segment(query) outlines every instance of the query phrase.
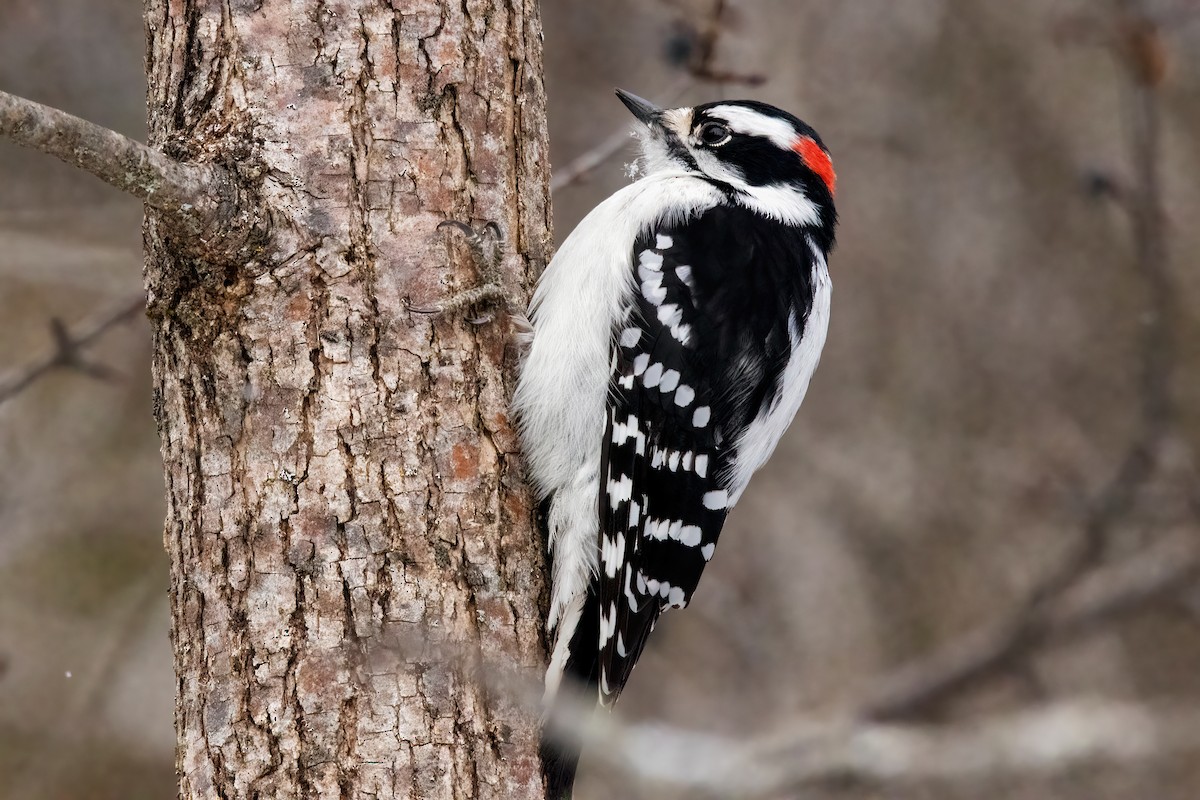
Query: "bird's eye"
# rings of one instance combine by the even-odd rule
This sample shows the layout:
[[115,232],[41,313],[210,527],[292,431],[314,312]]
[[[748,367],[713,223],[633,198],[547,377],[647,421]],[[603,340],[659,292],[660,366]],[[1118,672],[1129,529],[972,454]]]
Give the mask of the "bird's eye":
[[728,127],[719,123],[710,122],[703,125],[698,132],[698,138],[701,143],[707,146],[716,146],[724,143],[730,138],[731,133]]

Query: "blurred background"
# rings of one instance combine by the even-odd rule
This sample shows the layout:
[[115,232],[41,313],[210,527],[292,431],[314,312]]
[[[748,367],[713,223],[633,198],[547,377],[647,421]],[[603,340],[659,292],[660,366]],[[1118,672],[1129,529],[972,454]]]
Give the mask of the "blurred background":
[[[751,96],[789,109],[816,127],[835,156],[842,223],[831,267],[836,293],[829,341],[808,399],[784,443],[733,514],[694,604],[665,617],[621,703],[625,715],[736,735],[760,734],[800,713],[852,704],[892,668],[1010,617],[1051,575],[1122,562],[1167,537],[1197,535],[1197,394],[1200,219],[1200,2],[1169,0],[1126,3],[1089,0],[655,0],[556,0],[543,5],[557,240],[561,240],[598,200],[625,183],[627,113],[611,94],[616,85],[666,105]],[[140,289],[140,205],[79,171],[0,141],[0,799],[174,797],[173,684],[162,543],[163,487],[150,399],[148,326],[140,316],[117,317]],[[1175,593],[1142,601],[1066,643],[1038,647],[914,718],[959,719],[1080,693],[1170,705],[1200,701],[1200,596]],[[143,139],[142,6],[128,0],[0,0],[0,86]],[[1200,798],[1200,767],[1194,759],[1166,758],[982,785],[832,786],[804,797]],[[92,368],[54,371],[17,393],[1,388],[54,347],[53,319],[74,326],[114,322],[83,354]],[[626,796],[585,758],[580,797]]]

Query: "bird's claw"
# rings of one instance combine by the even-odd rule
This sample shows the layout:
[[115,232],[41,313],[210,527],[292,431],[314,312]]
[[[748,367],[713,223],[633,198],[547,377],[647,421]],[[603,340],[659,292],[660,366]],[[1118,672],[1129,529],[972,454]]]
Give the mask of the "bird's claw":
[[[407,308],[411,313],[444,315],[456,313],[466,308],[483,303],[488,303],[507,299],[500,281],[500,266],[502,261],[504,236],[500,226],[493,221],[486,222],[481,228],[477,229],[466,223],[455,220],[446,220],[438,223],[437,230],[452,228],[461,232],[471,251],[483,282],[476,287],[459,292],[433,306],[416,306],[406,301]],[[490,312],[465,320],[474,325],[484,324],[495,317]],[[491,253],[486,252],[489,244],[491,248]]]

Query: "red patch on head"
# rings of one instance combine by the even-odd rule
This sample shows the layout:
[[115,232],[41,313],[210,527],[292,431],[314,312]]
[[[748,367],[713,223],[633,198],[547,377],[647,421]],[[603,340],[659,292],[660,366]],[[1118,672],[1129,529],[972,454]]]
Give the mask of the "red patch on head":
[[793,142],[792,149],[799,154],[806,166],[818,176],[825,184],[831,195],[835,194],[836,182],[836,175],[829,154],[812,138],[805,136],[800,136]]

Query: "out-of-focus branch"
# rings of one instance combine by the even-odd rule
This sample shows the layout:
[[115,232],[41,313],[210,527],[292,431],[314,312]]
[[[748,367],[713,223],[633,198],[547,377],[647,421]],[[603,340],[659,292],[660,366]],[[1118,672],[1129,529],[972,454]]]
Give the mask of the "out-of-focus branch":
[[[651,98],[662,103],[673,102],[694,86],[703,83],[726,83],[756,86],[765,82],[765,76],[757,73],[741,73],[719,69],[715,65],[717,46],[727,24],[728,0],[716,0],[698,27],[687,30],[683,77],[661,98]],[[552,192],[564,188],[584,179],[594,170],[622,151],[629,142],[629,127],[626,123],[596,145],[553,171],[550,184]]]
[[929,708],[978,680],[1045,647],[1061,645],[1125,614],[1175,599],[1200,579],[1200,544],[1187,535],[1162,541],[1148,551],[1113,566],[1096,570],[1058,597],[1006,623],[963,637],[927,658],[917,660],[880,681],[858,705],[826,717],[800,717],[769,734],[748,739],[703,734],[660,725],[626,725],[615,719],[567,707],[567,718],[554,723],[584,737],[590,752],[630,778],[707,792],[706,796],[745,798],[767,796],[821,782],[850,779],[892,785],[915,782],[972,780],[1060,773],[1090,762],[1135,763],[1200,749],[1200,709],[1164,709],[1128,703],[1094,701],[1057,702],[1015,714],[935,726],[900,725],[892,721]]
[[550,183],[551,190],[556,191],[579,181],[620,152],[629,142],[631,137],[628,126],[622,126],[594,147],[577,156],[565,165],[553,171]]
[[686,65],[689,73],[698,80],[716,83],[729,83],[753,86],[760,85],[766,81],[766,76],[759,73],[734,71],[716,67],[716,59],[718,47],[721,37],[730,26],[733,11],[728,0],[714,0],[709,12],[694,29],[694,42]]
[[[1200,749],[1200,709],[1170,709],[1102,700],[1054,702],[1032,710],[934,726],[899,724],[897,719],[928,708],[996,670],[1046,648],[1064,644],[1126,614],[1176,600],[1200,578],[1200,542],[1181,534],[1115,565],[1096,570],[1057,597],[1006,623],[966,636],[880,680],[858,703],[824,714],[802,715],[761,736],[739,737],[702,733],[655,723],[629,724],[616,715],[596,711],[595,694],[564,685],[547,724],[553,735],[582,743],[591,757],[604,763],[609,772],[642,784],[657,783],[702,793],[706,797],[767,797],[808,785],[847,779],[890,784],[1028,777],[1061,773],[1090,762],[1129,764]],[[489,687],[499,701],[537,707],[538,676],[504,663],[485,663],[473,644],[439,641],[433,632],[405,626],[391,635],[391,650],[460,672]]]
[[865,724],[844,720],[798,720],[771,736],[746,739],[700,733],[659,725],[622,725],[610,718],[598,718],[592,726],[589,747],[609,768],[642,782],[653,782],[704,793],[703,797],[771,797],[806,786],[850,780],[892,786],[933,782],[977,782],[986,779],[1043,777],[1060,774],[1090,763],[1139,764],[1200,749],[1200,708],[1160,708],[1132,703],[1078,700],[1052,703],[1037,708],[966,723],[931,726]]
[[[630,126],[625,123],[597,145],[581,154],[553,172],[550,185],[553,192],[583,179],[594,170],[623,150],[631,141]],[[668,103],[675,101],[696,83],[690,75],[686,75],[681,78],[665,93],[659,102]]]
[[974,685],[1047,645],[1060,645],[1126,613],[1146,607],[1155,601],[1171,599],[1200,580],[1200,543],[1192,536],[1164,539],[1138,555],[1108,567],[1097,569],[1058,594],[1034,602],[1008,619],[957,639],[932,654],[901,667],[869,690],[853,716],[864,719],[891,720],[925,712],[969,686]]
[[1137,430],[1113,476],[1091,502],[1085,518],[1082,534],[1058,569],[1047,578],[1037,596],[1046,598],[1070,584],[1102,556],[1110,531],[1131,511],[1146,483],[1153,475],[1162,441],[1173,421],[1172,382],[1176,359],[1173,338],[1175,289],[1170,272],[1160,177],[1161,158],[1158,89],[1166,75],[1167,55],[1160,21],[1153,17],[1140,0],[1116,0],[1113,12],[1101,18],[1091,14],[1068,19],[1059,29],[1061,41],[1099,43],[1109,48],[1128,79],[1130,132],[1129,147],[1134,179],[1130,187],[1102,177],[1093,185],[1116,200],[1131,219],[1136,269],[1146,289],[1147,312],[1141,317],[1138,390],[1139,404]]
[[73,369],[96,378],[105,379],[113,377],[115,373],[108,367],[84,359],[83,351],[102,337],[115,326],[133,317],[145,309],[145,298],[140,294],[120,302],[112,308],[81,324],[73,330],[68,330],[57,318],[51,321],[55,347],[53,351],[19,368],[0,376],[0,405],[12,399],[49,372],[59,368]]
[[227,170],[214,164],[184,163],[113,131],[69,114],[11,94],[0,92],[0,135],[20,145],[46,153],[92,174],[114,187],[137,197],[168,216],[181,236],[200,254],[213,258],[238,258],[252,231],[252,215],[249,209],[240,208],[235,181]]

